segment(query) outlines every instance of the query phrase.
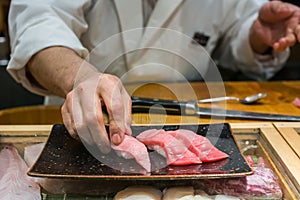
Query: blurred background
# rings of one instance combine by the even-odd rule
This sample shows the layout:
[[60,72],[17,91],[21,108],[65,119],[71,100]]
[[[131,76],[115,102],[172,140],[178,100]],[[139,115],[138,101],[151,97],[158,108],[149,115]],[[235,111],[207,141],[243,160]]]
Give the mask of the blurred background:
[[[0,89],[0,109],[22,106],[43,104],[43,97],[38,95],[33,94],[25,89],[19,84],[14,81],[6,71],[6,67],[9,59],[10,50],[9,45],[9,39],[7,31],[7,17],[9,8],[9,4],[10,0],[0,0],[0,78],[1,82]],[[287,64],[276,76],[271,79],[271,81],[282,80],[300,80],[300,45],[298,44],[292,48],[291,55]],[[224,79],[227,81],[239,81],[250,80],[243,76],[244,75],[223,71],[222,74],[228,78]],[[286,0],[292,2],[290,3],[300,4],[300,0]]]
[[6,68],[9,58],[10,51],[9,44],[9,40],[7,30],[7,17],[9,8],[9,4],[10,0],[0,0],[0,109],[21,106],[30,105],[43,104],[43,97],[38,95],[33,94],[25,89],[21,85],[14,81],[10,75],[6,72]]

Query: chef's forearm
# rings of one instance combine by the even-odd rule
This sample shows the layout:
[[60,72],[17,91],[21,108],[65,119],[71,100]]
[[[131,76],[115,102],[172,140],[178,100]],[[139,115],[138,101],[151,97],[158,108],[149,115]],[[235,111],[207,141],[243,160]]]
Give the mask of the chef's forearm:
[[39,52],[33,56],[27,66],[27,70],[36,81],[43,87],[48,90],[55,95],[62,96],[60,97],[65,97],[68,92],[72,90],[74,84],[74,80],[78,71],[80,67],[83,63],[83,59],[76,54],[73,50],[63,47],[50,47]]

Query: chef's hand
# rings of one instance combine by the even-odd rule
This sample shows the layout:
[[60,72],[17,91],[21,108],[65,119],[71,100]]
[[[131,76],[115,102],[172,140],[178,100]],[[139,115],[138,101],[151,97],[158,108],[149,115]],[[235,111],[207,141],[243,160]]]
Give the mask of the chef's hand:
[[[84,60],[74,51],[66,47],[58,46],[53,46],[40,51],[33,56],[28,63],[25,71],[36,85],[45,90],[50,94],[62,97],[66,99],[62,109],[62,115],[63,121],[69,133],[75,137],[79,136],[81,140],[92,147],[95,153],[99,153],[99,148],[104,154],[110,150],[110,141],[117,145],[123,140],[125,134],[131,134],[130,123],[131,125],[131,99],[124,88],[119,78],[112,75],[99,73],[96,68]],[[104,105],[108,113],[110,133],[106,133],[104,118],[102,111]]]
[[267,52],[271,47],[276,52],[284,51],[287,48],[294,45],[297,41],[300,42],[300,24],[299,26],[300,18],[300,8],[296,6],[291,4],[278,1],[270,1],[262,6],[259,12],[258,17],[251,28],[250,33],[250,43],[255,53],[263,54]]
[[[131,121],[131,99],[122,84],[119,78],[112,75],[95,72],[82,80],[78,81],[75,84],[73,90],[67,94],[65,102],[62,107],[62,113],[63,121],[71,136],[80,138],[86,144],[94,146],[95,145],[104,153],[108,153],[110,150],[110,140],[113,144],[117,145],[122,142],[125,134],[131,135],[131,131],[130,127]],[[109,136],[105,127],[104,117],[102,111],[103,106],[105,106],[108,113],[109,127]]]

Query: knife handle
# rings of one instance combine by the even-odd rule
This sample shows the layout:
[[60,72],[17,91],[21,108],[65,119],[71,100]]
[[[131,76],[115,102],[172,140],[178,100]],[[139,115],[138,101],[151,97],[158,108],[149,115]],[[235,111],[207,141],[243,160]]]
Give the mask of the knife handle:
[[[151,108],[152,111],[160,113],[165,112],[168,114],[173,114],[177,115],[184,114],[184,115],[189,114],[194,114],[195,112],[195,104],[197,103],[193,102],[192,104],[188,102],[172,100],[166,100],[153,98],[133,97],[132,98],[132,111],[135,112],[149,112]],[[189,107],[193,107],[190,110]],[[192,110],[192,113],[188,112]]]
[[166,108],[177,109],[181,109],[181,107],[185,105],[185,102],[182,102],[174,100],[166,100],[154,98],[150,98],[136,97],[132,97],[132,106],[145,106],[150,107],[156,105],[160,105]]

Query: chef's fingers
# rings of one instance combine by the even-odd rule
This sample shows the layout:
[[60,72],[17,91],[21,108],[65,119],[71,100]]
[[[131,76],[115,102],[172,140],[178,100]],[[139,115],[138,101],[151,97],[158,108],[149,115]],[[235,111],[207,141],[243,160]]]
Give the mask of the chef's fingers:
[[80,119],[78,125],[76,119],[75,122],[77,129],[79,127],[86,132],[77,131],[80,137],[87,137],[92,140],[91,147],[96,147],[102,151],[100,152],[107,153],[110,151],[110,144],[107,132],[104,124],[104,120],[102,112],[100,96],[97,92],[98,84],[98,76],[93,78],[92,78],[84,83],[77,86],[76,90],[76,94],[80,100],[80,110],[82,110],[82,118],[80,122]]
[[293,31],[291,30],[288,31],[286,36],[279,39],[279,41],[275,42],[273,45],[273,49],[277,52],[283,51],[287,48],[291,46],[295,45],[296,41],[296,37]]
[[[131,105],[130,98],[124,88],[119,78],[111,75],[105,75],[101,76],[100,80],[100,84],[102,93],[102,98],[105,104],[109,117],[110,139],[112,143],[116,145],[120,144],[123,140],[125,134],[131,134],[131,131],[128,133],[131,121],[128,119],[130,114],[129,111]],[[103,87],[105,83],[106,84],[104,89]]]
[[65,102],[62,108],[63,119],[64,123],[72,137],[77,139],[78,138],[84,142],[85,143],[91,143],[91,139],[90,139],[88,134],[83,134],[79,135],[78,133],[87,133],[87,129],[82,121],[82,112],[80,104],[80,100],[76,94],[74,90],[67,94]]
[[297,37],[296,36],[294,30],[292,30],[289,28],[288,27],[287,35],[285,36],[287,48],[288,47],[295,45],[297,41]]
[[[91,81],[86,81],[82,83],[77,86],[66,96],[66,100],[64,104],[62,109],[63,119],[66,126],[72,137],[76,138],[76,134],[86,147],[94,156],[99,155],[99,150],[104,153],[110,152],[110,145],[108,140],[108,136],[105,130],[103,132],[98,126],[97,117],[94,113],[102,113],[101,104],[99,98],[95,93],[96,89],[95,84],[92,79]],[[101,108],[99,112],[96,112],[97,108]],[[96,96],[96,98],[92,97]]]
[[122,87],[122,91],[121,91],[123,98],[124,112],[124,122],[125,130],[125,134],[130,135],[132,135],[131,125],[132,123],[132,103],[131,98],[128,94],[124,87]]
[[114,96],[111,98],[107,98],[105,97],[104,99],[109,117],[109,118],[110,138],[111,142],[116,145],[120,144],[123,141],[126,130],[124,122],[124,106],[121,94],[117,92],[114,92]]
[[296,38],[297,42],[300,42],[300,25],[297,25],[294,30],[294,31]]
[[68,132],[73,138],[78,139],[79,139],[79,138],[75,129],[74,121],[70,110],[68,108],[68,104],[70,104],[68,99],[67,97],[64,103],[61,108],[62,120],[63,118],[63,123],[68,131]]
[[78,97],[81,95],[78,95],[76,89],[74,89],[66,96],[66,100],[64,105],[68,111],[72,121],[71,124],[73,130],[76,135],[77,136],[72,136],[75,138],[80,138],[80,139],[85,145],[88,144],[92,144],[92,140],[88,132],[88,130],[86,125],[83,121],[83,117],[82,114],[83,112],[81,106],[80,98]]

